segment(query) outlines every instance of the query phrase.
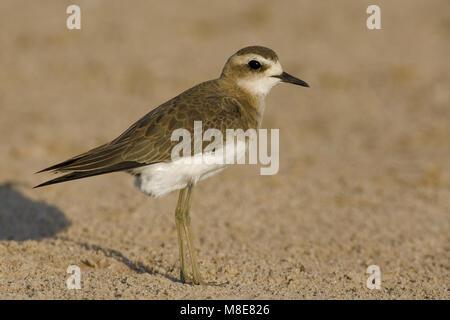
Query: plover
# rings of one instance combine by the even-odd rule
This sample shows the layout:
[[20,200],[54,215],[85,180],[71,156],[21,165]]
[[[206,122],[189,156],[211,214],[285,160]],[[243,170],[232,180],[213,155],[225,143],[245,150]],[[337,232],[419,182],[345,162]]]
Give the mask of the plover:
[[[172,132],[177,129],[185,129],[194,134],[194,121],[201,121],[203,132],[213,128],[224,132],[228,129],[258,129],[261,125],[265,104],[265,97],[274,86],[282,82],[308,87],[307,83],[283,71],[277,55],[273,50],[260,46],[249,46],[238,51],[228,59],[219,78],[201,83],[173,98],[151,111],[135,123],[114,140],[68,160],[39,171],[52,171],[66,174],[36,186],[35,188],[82,178],[120,171],[125,171],[135,175],[135,184],[142,191],[152,197],[160,197],[172,191],[180,189],[175,217],[179,248],[181,281],[196,284],[203,283],[199,270],[190,227],[190,212],[192,189],[197,182],[218,172],[225,168],[226,164],[209,164],[184,161],[189,157],[173,160],[171,150],[178,143],[171,140]],[[192,269],[192,277],[188,276],[185,248],[186,244],[189,253]]]

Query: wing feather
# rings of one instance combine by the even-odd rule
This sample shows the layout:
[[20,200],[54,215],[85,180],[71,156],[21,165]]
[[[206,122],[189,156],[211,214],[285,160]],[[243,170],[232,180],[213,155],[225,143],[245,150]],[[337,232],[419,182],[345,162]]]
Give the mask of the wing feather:
[[202,128],[203,132],[211,128],[220,129],[225,136],[226,129],[241,129],[245,130],[249,127],[256,127],[256,116],[249,104],[245,104],[232,97],[218,95],[217,85],[213,80],[199,85],[170,100],[147,114],[131,126],[122,134],[110,142],[60,163],[39,171],[71,172],[65,175],[42,184],[36,187],[117,171],[130,170],[138,167],[160,162],[167,162],[171,160],[171,150],[179,141],[171,141],[172,131],[182,128],[188,130],[193,138],[194,126],[194,121],[202,121]]

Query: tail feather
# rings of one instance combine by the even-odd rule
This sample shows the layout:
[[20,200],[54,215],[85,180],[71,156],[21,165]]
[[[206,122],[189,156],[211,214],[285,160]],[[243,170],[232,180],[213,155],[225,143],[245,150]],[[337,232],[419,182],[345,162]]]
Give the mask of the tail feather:
[[[76,171],[45,182],[32,188],[37,188],[53,184],[74,180],[103,174],[120,171],[131,169],[147,165],[148,164],[131,161],[126,161],[104,168],[87,171]],[[42,170],[43,171],[54,170],[50,168]]]
[[75,158],[73,158],[57,164],[47,168],[43,169],[34,173],[39,173],[56,170],[59,168],[69,165],[73,163],[78,160]]
[[75,169],[72,170],[68,167],[72,165],[76,165],[80,163],[84,163],[87,161],[91,161],[98,157],[103,155],[106,150],[110,149],[109,144],[105,144],[90,150],[89,151],[79,155],[57,164],[44,169],[35,173],[40,173],[50,171],[75,171]]

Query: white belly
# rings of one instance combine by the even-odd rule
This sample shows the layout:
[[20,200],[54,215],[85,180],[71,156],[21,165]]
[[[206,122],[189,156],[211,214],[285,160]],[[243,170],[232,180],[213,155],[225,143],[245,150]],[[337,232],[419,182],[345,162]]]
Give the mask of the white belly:
[[[215,157],[207,155],[197,156],[191,157],[184,157],[171,162],[163,162],[142,167],[134,170],[137,175],[135,179],[135,186],[148,195],[154,197],[160,197],[172,191],[184,188],[190,183],[196,183],[221,171],[228,166],[225,162],[218,164]],[[238,142],[235,150],[237,153],[237,160],[245,155],[246,145]],[[223,157],[220,152],[216,157]],[[234,157],[234,155],[227,154],[227,157]]]

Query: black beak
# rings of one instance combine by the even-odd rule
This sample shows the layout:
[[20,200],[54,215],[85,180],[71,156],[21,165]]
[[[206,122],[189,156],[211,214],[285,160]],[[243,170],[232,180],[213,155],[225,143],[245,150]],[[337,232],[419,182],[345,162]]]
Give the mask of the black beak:
[[309,86],[306,82],[295,77],[285,72],[284,72],[280,75],[276,75],[272,77],[275,77],[281,79],[282,82],[289,83],[306,87],[310,87]]

